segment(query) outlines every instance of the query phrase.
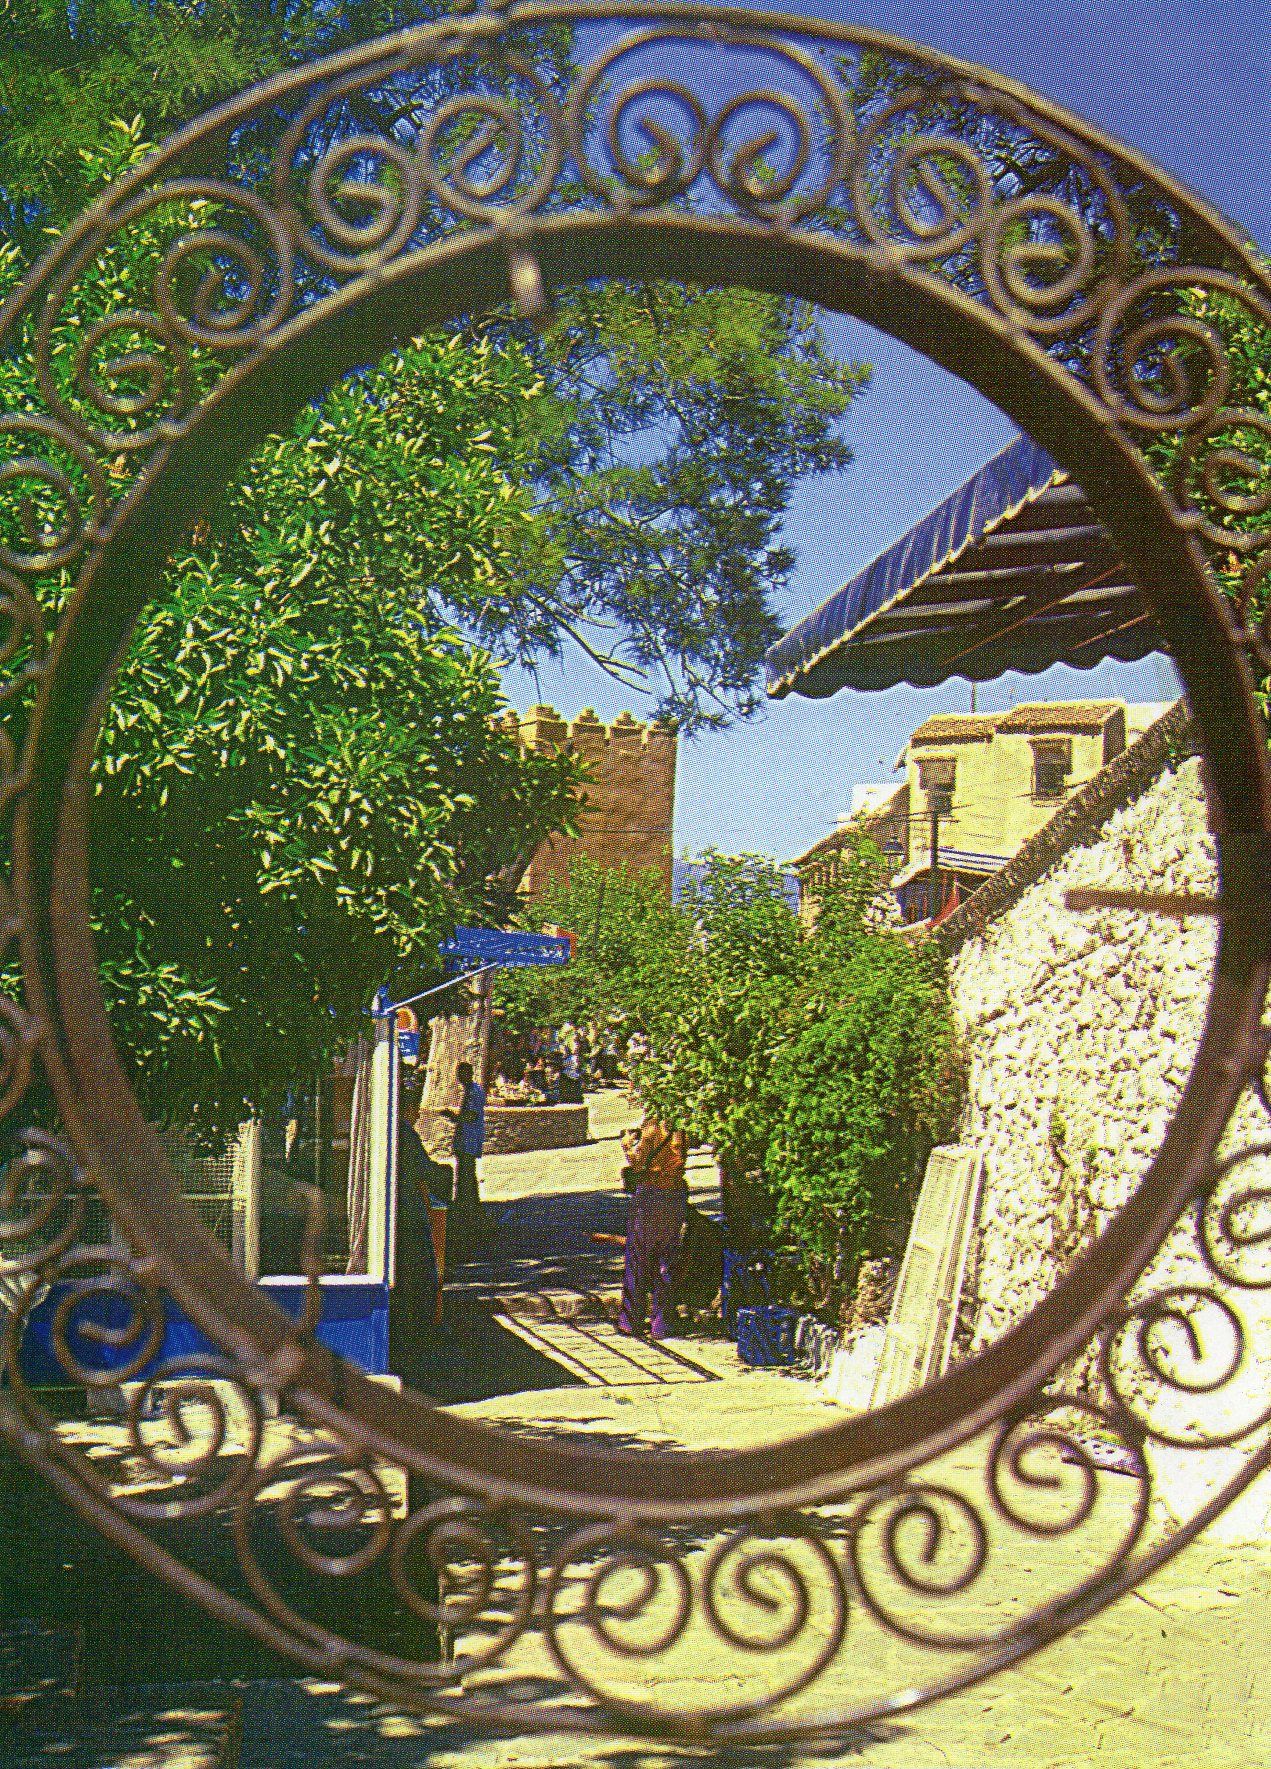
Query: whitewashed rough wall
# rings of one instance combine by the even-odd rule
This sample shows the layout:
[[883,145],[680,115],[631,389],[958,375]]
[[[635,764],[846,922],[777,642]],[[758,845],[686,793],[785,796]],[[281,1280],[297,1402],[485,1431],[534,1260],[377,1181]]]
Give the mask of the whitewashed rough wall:
[[[1135,803],[1113,815],[1088,845],[1073,850],[950,962],[953,1002],[969,1055],[969,1099],[965,1135],[986,1157],[981,1213],[963,1311],[972,1352],[998,1337],[1038,1302],[1062,1271],[1129,1196],[1158,1148],[1190,1071],[1203,1026],[1216,946],[1216,924],[1201,917],[1180,923],[1129,911],[1078,913],[1064,908],[1064,894],[1079,885],[1210,894],[1216,887],[1216,861],[1195,759],[1160,777]],[[1255,1418],[1258,1387],[1271,1379],[1271,1302],[1266,1291],[1241,1290],[1237,1295],[1249,1338],[1244,1374],[1214,1397],[1178,1400],[1130,1358],[1124,1374],[1128,1391],[1187,1433],[1187,1420]],[[1190,1232],[1176,1229],[1135,1294],[1169,1284],[1210,1285]],[[1231,1456],[1181,1453],[1161,1490],[1179,1516],[1191,1512],[1203,1461],[1208,1482],[1235,1468]],[[1218,1311],[1195,1314],[1203,1354],[1214,1374],[1230,1342]],[[1271,1125],[1250,1100],[1233,1121],[1226,1147],[1271,1139]],[[1168,1326],[1158,1332],[1158,1345],[1182,1374],[1201,1370],[1184,1330]],[[1271,1280],[1271,1252],[1265,1245],[1245,1257],[1265,1264]],[[1271,1185],[1271,1162],[1262,1161],[1259,1184]]]
[[950,971],[954,1008],[970,1056],[968,1137],[986,1156],[973,1349],[998,1336],[1040,1298],[1079,1240],[1124,1202],[1156,1150],[1191,1067],[1202,1028],[1216,941],[1215,923],[1198,917],[1182,923],[1128,911],[1078,913],[1064,908],[1064,894],[1078,885],[1210,893],[1217,872],[1195,760],[1158,780],[1138,801],[1112,817],[1091,845],[1073,851],[954,959]]

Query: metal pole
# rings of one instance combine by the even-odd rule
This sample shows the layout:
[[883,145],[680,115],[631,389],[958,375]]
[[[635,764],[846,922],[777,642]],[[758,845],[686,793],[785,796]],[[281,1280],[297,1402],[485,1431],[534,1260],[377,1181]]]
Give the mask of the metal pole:
[[934,921],[939,909],[938,895],[939,889],[939,813],[935,787],[929,794],[930,826],[930,861],[928,885],[928,919]]
[[408,1006],[428,997],[477,978],[489,971],[499,967],[497,962],[482,966],[475,970],[460,973],[446,981],[395,1003],[389,1003],[382,1007],[372,1007],[372,1017],[386,1017],[395,1013],[398,1008]]
[[388,1095],[389,1115],[386,1169],[384,1238],[384,1276],[391,1290],[395,1283],[396,1271],[396,1211],[399,1180],[399,1151],[400,1147],[399,1104],[401,1085],[401,1057],[395,1022],[390,1022],[387,1027],[389,1049],[388,1056]]

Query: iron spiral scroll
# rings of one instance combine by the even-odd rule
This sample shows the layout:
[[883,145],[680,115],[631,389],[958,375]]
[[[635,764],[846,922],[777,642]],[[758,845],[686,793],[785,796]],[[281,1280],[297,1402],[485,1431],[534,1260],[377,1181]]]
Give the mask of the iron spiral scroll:
[[[1271,769],[1251,675],[1271,668],[1269,486],[1248,442],[1269,417],[1235,403],[1222,312],[1271,330],[1271,285],[1235,229],[1140,157],[1008,81],[879,34],[724,6],[603,4],[494,7],[362,47],[255,87],[179,133],[80,218],[0,311],[0,337],[30,365],[25,399],[0,417],[0,590],[9,728],[0,739],[7,866],[0,892],[0,935],[16,986],[0,1003],[0,1103],[11,1127],[29,1123],[32,1084],[50,1089],[64,1134],[24,1129],[0,1180],[0,1266],[5,1310],[0,1427],[19,1453],[108,1535],[189,1595],[318,1671],[415,1708],[519,1730],[636,1730],[700,1740],[805,1736],[925,1702],[1010,1663],[1099,1610],[1184,1544],[1271,1460],[1264,1292],[1271,1287],[1271,1133],[1264,1003],[1271,952]],[[1204,1034],[1175,1118],[1143,1182],[1087,1255],[1016,1329],[915,1397],[810,1436],[739,1456],[605,1454],[491,1432],[368,1384],[239,1278],[189,1213],[110,1044],[88,930],[86,775],[116,656],[175,544],[248,452],[334,380],[430,323],[509,299],[541,313],[555,284],[628,273],[796,292],[886,328],[981,388],[1073,472],[1130,563],[1188,686],[1221,868],[1219,948]],[[33,1308],[56,1285],[56,1357],[78,1385],[122,1391],[126,1453],[104,1474],[25,1382],[17,1355]],[[306,1611],[303,1591],[374,1576],[460,1644],[437,1663],[392,1654]],[[1162,1524],[1153,1497],[1162,1453],[1228,1458],[1188,1523]],[[93,268],[141,226],[162,236],[148,282],[103,304]],[[183,1549],[175,1525],[223,1519],[240,1574],[231,1590]],[[704,1637],[729,1647],[749,1693],[683,1696]],[[892,1648],[843,1703],[817,1691],[847,1640]],[[176,1304],[220,1350],[154,1368],[166,1305]],[[281,1588],[256,1536],[264,1520],[308,1583]],[[105,1206],[111,1245],[81,1245],[84,1212]],[[1083,1351],[1099,1375],[1082,1393],[1063,1385]],[[281,1400],[295,1429],[278,1449],[266,1416]],[[531,1687],[516,1669],[532,1646],[551,1677]],[[665,1700],[638,1688],[650,1662],[666,1672]]]

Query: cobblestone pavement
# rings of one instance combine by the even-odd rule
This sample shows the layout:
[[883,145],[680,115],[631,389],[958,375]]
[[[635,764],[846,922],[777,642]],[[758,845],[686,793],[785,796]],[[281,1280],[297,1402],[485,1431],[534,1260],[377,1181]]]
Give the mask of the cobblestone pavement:
[[[0,1766],[19,1769],[447,1769],[566,1769],[585,1764],[620,1769],[672,1769],[708,1759],[728,1769],[822,1769],[851,1762],[887,1769],[979,1769],[1253,1769],[1271,1763],[1271,1542],[1236,1548],[1202,1538],[1130,1597],[1013,1670],[936,1705],[812,1748],[744,1746],[713,1753],[627,1740],[595,1741],[559,1736],[489,1739],[453,1721],[413,1719],[331,1686],[287,1679],[153,1686],[114,1695],[56,1696],[0,1716]],[[814,1429],[841,1414],[814,1385],[790,1375],[746,1369],[722,1341],[674,1341],[669,1345],[714,1379],[671,1382],[630,1379],[605,1386],[563,1373],[564,1386],[489,1397],[463,1406],[464,1413],[521,1433],[563,1435],[590,1444],[728,1450]],[[492,1304],[511,1316],[515,1297],[534,1294],[531,1269],[516,1263],[548,1238],[557,1263],[548,1313],[533,1317],[538,1328],[597,1324],[569,1313],[575,1302],[614,1291],[621,1250],[591,1241],[593,1215],[611,1210],[619,1155],[607,1127],[622,1114],[621,1100],[604,1100],[599,1127],[608,1140],[550,1157],[499,1157],[485,1164],[482,1192],[504,1219],[500,1253],[457,1274],[471,1304]],[[690,1662],[650,1661],[639,1693],[669,1707],[693,1705],[704,1691],[752,1690],[754,1666],[703,1632],[689,1643]],[[856,1609],[843,1649],[816,1685],[816,1705],[847,1706],[870,1690],[903,1687],[904,1653]],[[1021,1581],[1062,1576],[1064,1544],[1033,1541],[1017,1567]],[[518,1676],[559,1678],[532,1633],[516,1648]],[[50,1643],[9,1633],[9,1650],[38,1657]],[[966,1455],[949,1458],[951,1482],[971,1477]],[[578,1231],[550,1236],[558,1210]],[[705,1553],[708,1535],[689,1554]]]

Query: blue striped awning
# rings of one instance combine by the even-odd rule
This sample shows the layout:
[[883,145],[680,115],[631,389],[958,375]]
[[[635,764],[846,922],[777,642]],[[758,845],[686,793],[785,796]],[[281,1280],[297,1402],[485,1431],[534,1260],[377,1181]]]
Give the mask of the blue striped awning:
[[873,690],[901,682],[930,687],[954,675],[985,681],[1012,669],[1033,673],[1060,661],[1087,668],[1109,656],[1130,662],[1160,648],[1156,629],[1112,542],[1078,487],[1037,444],[1022,435],[768,650],[765,661],[768,695],[778,699],[792,692],[822,698],[845,686]]

